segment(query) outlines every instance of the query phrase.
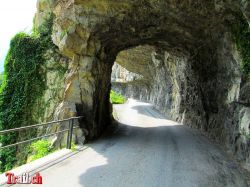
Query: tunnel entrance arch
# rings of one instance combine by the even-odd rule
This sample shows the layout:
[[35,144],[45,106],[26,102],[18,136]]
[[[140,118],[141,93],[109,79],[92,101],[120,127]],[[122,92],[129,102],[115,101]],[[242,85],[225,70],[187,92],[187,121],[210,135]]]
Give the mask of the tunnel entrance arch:
[[[109,101],[109,94],[111,87],[110,79],[113,64],[119,52],[141,45],[148,45],[156,47],[154,58],[159,58],[164,61],[165,53],[171,53],[173,57],[180,56],[186,61],[185,69],[187,76],[180,81],[179,90],[183,90],[179,94],[185,96],[185,101],[177,120],[185,119],[185,123],[208,132],[214,138],[230,144],[234,144],[235,135],[231,127],[233,122],[232,115],[232,104],[238,100],[241,86],[241,74],[240,65],[241,61],[230,32],[230,26],[236,20],[235,13],[244,14],[238,4],[222,4],[203,0],[195,1],[173,1],[167,0],[151,1],[147,0],[135,1],[83,1],[61,2],[53,6],[55,17],[53,29],[53,40],[63,54],[71,59],[69,71],[65,83],[64,104],[60,107],[69,106],[77,111],[77,115],[86,116],[81,123],[89,139],[97,138],[112,122],[112,107]],[[176,66],[177,69],[182,67]]]

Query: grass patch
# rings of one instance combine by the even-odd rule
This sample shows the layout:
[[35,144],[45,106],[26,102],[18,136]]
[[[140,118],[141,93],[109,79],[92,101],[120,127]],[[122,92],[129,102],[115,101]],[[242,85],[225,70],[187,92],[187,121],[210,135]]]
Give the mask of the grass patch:
[[[54,152],[59,151],[59,149],[55,149],[48,140],[39,140],[37,141],[32,143],[29,148],[29,152],[30,156],[28,157],[27,162],[28,163],[35,160],[39,159],[48,155]],[[77,152],[77,147],[75,143],[72,142],[71,145],[71,151],[75,152],[76,150]]]
[[113,104],[124,104],[126,102],[126,98],[120,94],[115,92],[116,91],[111,90],[110,95],[110,102]]
[[76,144],[72,142],[71,145],[71,149],[73,152],[77,151]]

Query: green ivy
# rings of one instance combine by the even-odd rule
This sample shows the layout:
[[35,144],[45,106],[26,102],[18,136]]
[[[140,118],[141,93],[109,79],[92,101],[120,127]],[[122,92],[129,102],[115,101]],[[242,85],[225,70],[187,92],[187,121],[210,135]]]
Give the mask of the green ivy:
[[[4,79],[0,89],[0,130],[9,129],[36,123],[36,122],[32,117],[32,108],[38,99],[42,97],[46,85],[45,74],[43,65],[45,61],[43,55],[45,51],[51,48],[55,48],[51,40],[53,17],[52,17],[30,35],[22,32],[15,35],[10,44],[10,48],[5,61]],[[19,165],[24,163],[27,156],[27,152],[19,154],[21,155],[25,155],[22,160],[16,158],[19,151],[26,150],[28,146],[21,145],[23,146],[14,147],[1,150],[0,155],[0,171],[5,171],[11,169],[15,165]],[[10,144],[15,143],[23,137],[26,139],[37,134],[35,130],[33,131],[17,133],[13,133],[0,136],[0,141],[3,146]]]
[[250,79],[250,30],[249,25],[247,21],[244,17],[243,15],[236,15],[237,21],[232,27],[232,33],[236,42],[237,47],[239,50],[241,54],[243,61],[243,70],[246,75],[247,75],[248,79]]

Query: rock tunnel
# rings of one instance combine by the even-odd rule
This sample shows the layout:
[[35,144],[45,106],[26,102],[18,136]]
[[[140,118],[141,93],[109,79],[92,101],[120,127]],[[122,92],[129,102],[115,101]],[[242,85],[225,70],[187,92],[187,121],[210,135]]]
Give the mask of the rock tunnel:
[[[112,125],[112,107],[109,100],[109,95],[111,87],[111,75],[114,62],[116,62],[131,72],[141,75],[143,78],[127,83],[121,83],[113,84],[113,87],[129,97],[133,97],[151,102],[159,110],[167,116],[189,126],[200,129],[239,155],[239,159],[246,159],[248,155],[247,141],[244,135],[249,133],[249,86],[241,69],[242,59],[237,48],[231,31],[232,27],[242,17],[249,22],[249,7],[247,1],[167,0],[97,0],[52,1],[48,0],[39,0],[38,5],[38,10],[35,21],[36,25],[41,24],[50,13],[54,15],[53,31],[52,40],[58,46],[60,53],[69,59],[69,66],[65,79],[65,88],[62,102],[56,109],[59,113],[65,109],[72,111],[73,115],[85,116],[80,125],[87,131],[86,135],[90,140],[99,137],[105,129]],[[68,117],[62,112],[61,117]]]

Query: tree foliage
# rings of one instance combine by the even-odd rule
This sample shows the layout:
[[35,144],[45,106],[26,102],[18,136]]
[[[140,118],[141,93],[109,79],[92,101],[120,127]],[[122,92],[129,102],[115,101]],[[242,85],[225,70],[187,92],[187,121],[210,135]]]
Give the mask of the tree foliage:
[[0,87],[3,81],[3,77],[4,77],[3,73],[0,73]]

